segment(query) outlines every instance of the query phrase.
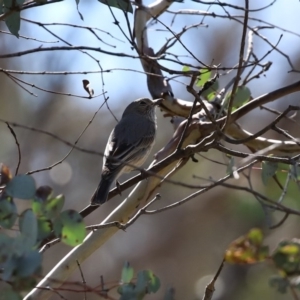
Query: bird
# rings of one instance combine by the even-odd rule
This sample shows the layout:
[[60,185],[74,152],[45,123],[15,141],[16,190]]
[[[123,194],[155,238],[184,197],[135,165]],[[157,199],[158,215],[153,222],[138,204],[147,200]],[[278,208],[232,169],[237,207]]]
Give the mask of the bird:
[[147,158],[154,144],[157,125],[156,124],[155,106],[161,103],[162,99],[152,100],[148,98],[140,98],[130,103],[125,109],[119,122],[112,131],[107,142],[103,159],[103,164],[100,182],[94,195],[92,198],[91,205],[100,205],[106,203],[110,187],[115,180],[117,182],[118,177],[135,169],[143,164]]

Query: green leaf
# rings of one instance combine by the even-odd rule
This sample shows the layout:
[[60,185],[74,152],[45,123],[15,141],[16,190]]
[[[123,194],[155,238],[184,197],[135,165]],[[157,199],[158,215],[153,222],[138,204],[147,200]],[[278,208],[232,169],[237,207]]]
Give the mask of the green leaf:
[[61,238],[63,226],[63,224],[60,218],[59,217],[53,221],[53,227],[54,233],[56,237]]
[[155,293],[159,290],[161,283],[160,285],[160,281],[159,279],[155,274],[148,270],[147,270],[149,281],[148,285],[148,289],[150,293]]
[[[233,111],[247,103],[250,99],[251,95],[251,92],[249,88],[245,86],[239,86],[236,91],[233,102]],[[225,103],[228,104],[231,97],[232,91],[228,92],[225,98]]]
[[16,275],[20,277],[25,277],[29,276],[34,275],[37,270],[41,267],[42,257],[40,253],[36,250],[34,250],[19,258],[17,262],[17,266]]
[[32,206],[31,206],[33,211],[37,218],[38,217],[42,217],[40,218],[44,217],[45,212],[44,211],[44,201],[36,197],[32,200]]
[[65,200],[65,199],[63,195],[58,195],[57,197],[50,199],[47,200],[44,206],[44,215],[46,219],[52,219],[57,217],[60,213],[63,207]]
[[196,86],[199,87],[203,87],[206,82],[210,79],[211,75],[211,71],[205,68],[204,69],[200,69],[200,74],[196,83]]
[[225,255],[225,261],[230,263],[239,264],[251,264],[260,262],[266,260],[269,256],[269,250],[268,246],[262,246],[263,239],[263,235],[261,229],[254,228],[249,231],[247,235],[239,237],[239,238],[233,241],[227,249]]
[[10,228],[14,225],[17,218],[17,208],[15,204],[12,199],[6,198],[0,200],[0,226],[4,228]]
[[34,214],[31,209],[26,209],[21,215],[19,219],[19,226],[21,234],[20,238],[23,244],[23,248],[26,249],[32,249],[32,248],[37,242],[37,235],[38,231],[37,224],[37,220]]
[[34,197],[36,189],[34,178],[29,175],[17,175],[8,183],[5,189],[6,193],[12,197],[15,197],[21,199],[30,199]]
[[263,235],[262,230],[261,230],[257,228],[254,228],[250,230],[247,235],[249,240],[251,243],[252,244],[256,246],[261,246],[263,241]]
[[138,300],[135,290],[135,285],[131,283],[129,284],[125,284],[119,287],[117,291],[121,296],[119,300]]
[[14,12],[6,17],[5,20],[6,25],[11,33],[17,37],[19,37],[20,23],[20,12],[18,11],[14,11]]
[[38,227],[37,241],[38,243],[42,241],[44,239],[49,236],[52,230],[52,225],[51,221],[46,219],[40,218],[38,219],[37,220],[37,229]]
[[185,72],[190,71],[190,67],[188,66],[183,66],[182,71]]
[[59,207],[64,204],[64,199],[62,195],[56,196],[58,197],[53,198],[52,194],[52,190],[53,189],[48,186],[40,186],[36,191],[35,196],[32,201],[32,207],[33,211],[37,217],[41,218],[50,219],[53,217],[56,217],[59,213],[62,207]]
[[237,88],[236,94],[234,100],[234,107],[236,107],[237,108],[242,106],[249,101],[251,96],[251,92],[249,88],[245,86],[241,86]]
[[54,221],[54,229],[56,236],[60,237],[64,243],[68,244],[66,245],[74,246],[78,245],[82,242],[85,237],[86,233],[85,225],[82,218],[80,214],[74,210],[67,210],[62,212],[58,218]]
[[219,82],[217,79],[210,87],[202,92],[201,95],[203,98],[209,101],[213,100],[216,96],[217,92],[218,93],[219,86]]
[[3,271],[1,275],[1,280],[2,278],[5,282],[6,281],[10,280],[14,272],[17,267],[17,261],[16,257],[10,256],[9,257],[9,258],[4,261],[5,262],[1,264],[1,269],[2,267]]
[[148,285],[149,277],[147,272],[145,271],[139,271],[137,275],[136,290],[139,294],[146,292],[146,289]]
[[130,283],[132,279],[134,274],[134,270],[133,269],[130,265],[129,262],[125,262],[123,268],[122,267],[122,272],[121,279],[122,283]]
[[4,262],[10,258],[13,254],[13,243],[14,239],[2,233],[0,233],[0,264]]
[[283,241],[279,243],[277,248],[273,251],[272,258],[274,262],[276,267],[287,274],[288,275],[298,274],[300,270],[300,242],[295,239],[294,239],[290,241]]
[[261,175],[263,184],[266,186],[270,178],[272,178],[276,173],[278,169],[278,163],[274,162],[264,161],[262,163],[262,170]]
[[111,7],[115,7],[124,11],[127,12],[133,13],[133,9],[131,3],[130,4],[129,0],[97,0],[100,2]]

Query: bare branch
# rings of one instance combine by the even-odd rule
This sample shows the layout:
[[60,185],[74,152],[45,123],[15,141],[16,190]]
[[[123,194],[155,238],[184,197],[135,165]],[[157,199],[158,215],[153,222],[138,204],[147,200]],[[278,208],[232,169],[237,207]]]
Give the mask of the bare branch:
[[206,287],[204,296],[203,296],[202,300],[211,300],[214,292],[215,290],[215,283],[217,280],[223,268],[225,261],[225,259],[224,258],[220,266],[219,267],[217,272],[211,281]]
[[227,109],[227,116],[226,121],[223,128],[226,132],[226,128],[230,122],[231,114],[233,106],[233,102],[235,97],[237,88],[239,83],[242,70],[243,61],[244,57],[245,45],[246,36],[247,32],[249,7],[249,1],[245,0],[245,14],[242,33],[240,51],[239,56],[239,60],[237,72],[233,86]]

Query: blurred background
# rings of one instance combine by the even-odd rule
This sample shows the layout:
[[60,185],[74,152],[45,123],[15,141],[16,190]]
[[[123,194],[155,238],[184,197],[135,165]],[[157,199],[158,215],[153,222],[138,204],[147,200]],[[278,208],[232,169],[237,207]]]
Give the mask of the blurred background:
[[[270,224],[274,224],[282,218],[282,214],[272,212],[267,219],[260,204],[250,194],[219,187],[174,209],[155,215],[143,216],[124,232],[120,231],[81,265],[88,286],[98,285],[102,274],[106,283],[115,283],[119,281],[123,263],[128,260],[135,270],[151,269],[162,281],[160,293],[146,297],[150,299],[162,299],[167,287],[175,287],[176,299],[201,299],[206,286],[219,267],[226,249],[232,241],[255,226],[262,228],[266,236],[266,242],[272,250],[282,239],[300,237],[298,217],[292,216],[280,227],[274,230],[268,229]],[[70,142],[74,143],[105,99],[101,96],[91,100],[48,93],[26,86],[36,97],[21,88],[4,74],[0,72],[0,118],[50,132]],[[67,0],[63,2],[23,11],[21,16],[26,19],[52,24],[49,29],[73,45],[96,47],[113,52],[122,52],[135,56],[136,54],[114,21],[108,7],[96,1],[80,1],[79,8],[84,20],[77,13],[75,1]],[[97,95],[106,90],[110,109],[118,119],[127,105],[136,98],[150,96],[140,62],[137,58],[111,56],[95,52],[89,52],[99,61],[103,70],[114,70],[102,74],[52,75],[15,75],[28,83],[53,91],[87,96],[82,86],[82,79],[88,79]],[[253,98],[298,80],[300,73],[292,72],[286,56],[290,59],[295,68],[300,69],[299,52],[300,48],[299,15],[300,4],[298,0],[278,1],[265,10],[251,12],[250,16],[279,26],[296,34],[273,27],[259,31],[274,45],[280,40],[278,47],[285,55],[273,50],[262,62],[273,62],[270,70],[263,76],[249,83]],[[159,18],[176,33],[185,26],[201,22],[207,25],[187,32],[181,39],[188,49],[201,61],[231,67],[237,63],[242,29],[241,25],[229,19],[186,15],[178,15],[172,25],[173,14],[165,13]],[[102,160],[100,156],[88,154],[75,150],[63,163],[49,170],[33,174],[38,185],[50,185],[56,194],[63,193],[66,198],[66,208],[80,210],[88,205],[91,196],[99,183]],[[290,294],[283,296],[268,286],[269,277],[276,272],[272,265],[264,263],[251,266],[240,266],[226,264],[217,282],[214,299],[293,299]],[[100,71],[96,62],[79,51],[48,51],[0,60],[0,68],[33,71]],[[20,173],[47,167],[62,159],[68,152],[70,147],[46,135],[20,128],[15,128],[22,153]],[[19,39],[3,32],[8,30],[3,21],[0,25],[0,36],[1,54],[21,51],[39,47],[52,47],[65,45],[42,28],[22,20]],[[79,141],[79,146],[90,150],[103,151],[108,137],[116,121],[105,104]],[[217,164],[197,155],[198,163],[190,162],[171,179],[189,183],[200,184],[205,182],[193,176],[218,179],[226,174],[226,165]],[[13,172],[18,161],[17,146],[6,124],[0,122],[0,158]],[[164,183],[159,192],[163,198],[153,208],[161,207],[179,200],[195,191]],[[150,163],[154,154],[168,142],[174,131],[169,118],[164,118],[162,112],[158,111],[158,133],[155,148],[146,165]],[[257,109],[240,122],[243,127],[252,132],[257,131],[275,117],[271,114]],[[100,223],[128,194],[129,190],[105,204],[86,219],[88,225]],[[71,249],[63,245],[55,245],[44,254],[44,275]],[[160,24],[154,24],[148,31],[150,44],[155,50],[159,49],[171,34]],[[268,187],[262,186],[260,169],[253,169],[252,174],[256,189],[277,200],[280,195],[280,189],[270,181]],[[176,97],[187,100],[193,100],[186,90],[187,78],[181,77],[170,81]],[[299,210],[299,188],[292,182],[283,204]],[[208,10],[209,6],[187,0],[183,3],[174,3],[170,8],[171,12],[186,9]],[[268,106],[282,111],[289,104],[299,104],[298,94],[292,94]],[[254,36],[254,51],[259,59],[273,48],[263,40]],[[105,43],[98,40],[87,30],[73,27],[53,24],[58,22],[98,28],[105,31],[97,33]],[[243,16],[243,11],[213,6],[208,11],[225,16],[226,11],[235,16]],[[299,125],[282,120],[281,126],[299,138]],[[204,156],[224,163],[229,163],[225,156],[215,151],[208,151]],[[129,33],[123,13],[116,9],[112,9],[123,30]],[[220,81],[222,88],[234,76],[234,72],[227,74],[223,71]],[[175,54],[187,56],[183,46],[177,45],[170,50]],[[251,0],[251,8],[255,9],[272,2]],[[69,299],[82,299],[83,295],[64,292],[64,296]],[[162,62],[166,67],[181,70],[181,66],[168,62]],[[81,281],[79,271],[72,275],[69,281]],[[261,21],[249,20],[250,27],[262,26]],[[233,184],[248,184],[241,176],[239,182],[233,180]],[[236,5],[245,5],[240,0],[227,2]],[[199,65],[194,60],[183,57],[185,61]],[[130,27],[133,23],[133,15],[129,14]],[[99,299],[94,295],[88,295],[88,299]],[[121,181],[128,179],[131,175],[122,177]],[[20,210],[25,204],[19,200]],[[61,299],[54,294],[51,299]],[[282,138],[273,134],[268,137]],[[31,37],[38,40],[22,38]]]

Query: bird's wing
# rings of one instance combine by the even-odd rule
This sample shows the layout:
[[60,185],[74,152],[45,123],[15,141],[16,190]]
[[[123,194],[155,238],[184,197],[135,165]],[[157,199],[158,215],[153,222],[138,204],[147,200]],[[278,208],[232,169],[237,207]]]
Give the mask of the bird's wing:
[[112,170],[121,167],[119,162],[127,162],[137,166],[140,166],[139,160],[144,156],[146,156],[151,149],[154,141],[154,134],[145,135],[133,143],[129,143],[124,141],[125,140],[118,141],[112,132],[110,144],[110,149],[107,149],[105,166],[110,170]]

